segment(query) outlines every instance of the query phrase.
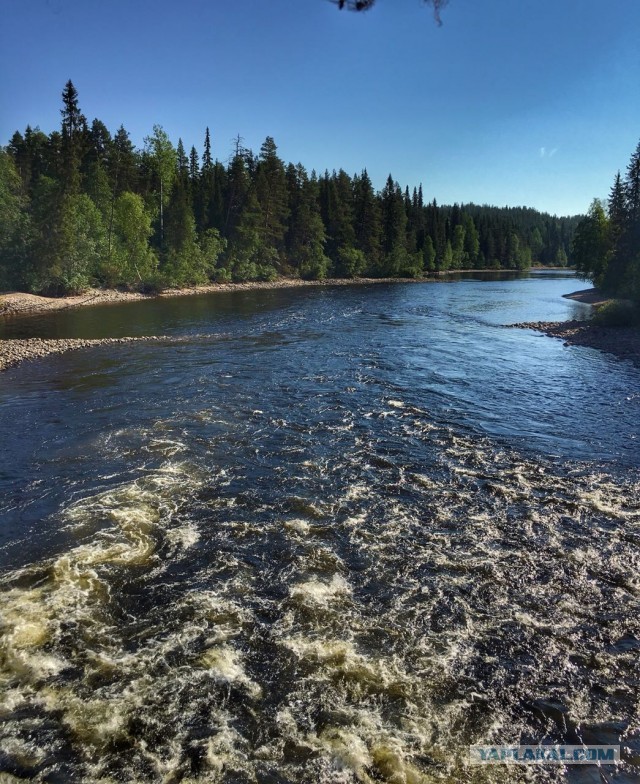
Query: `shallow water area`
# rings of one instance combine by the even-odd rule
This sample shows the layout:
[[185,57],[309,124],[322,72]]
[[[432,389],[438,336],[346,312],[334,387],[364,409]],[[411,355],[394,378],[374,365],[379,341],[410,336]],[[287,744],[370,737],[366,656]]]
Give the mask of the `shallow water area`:
[[[640,371],[630,364],[503,324],[588,315],[587,307],[560,297],[582,286],[569,274],[535,274],[421,284],[242,292],[117,305],[7,321],[4,334],[32,331],[44,336],[180,335],[180,344],[130,344],[54,357],[9,370],[0,379],[0,418],[4,447],[0,459],[0,734],[0,772],[17,779],[52,782],[523,782],[639,781],[640,773],[640,450]],[[469,765],[469,744],[602,743],[622,745],[622,766],[584,767]]]

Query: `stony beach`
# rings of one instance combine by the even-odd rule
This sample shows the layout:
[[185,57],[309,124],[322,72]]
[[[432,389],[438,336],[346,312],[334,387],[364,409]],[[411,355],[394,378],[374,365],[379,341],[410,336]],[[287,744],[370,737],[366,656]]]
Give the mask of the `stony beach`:
[[[57,298],[52,298],[18,292],[0,294],[0,317],[17,317],[63,309],[147,299],[159,296],[166,297],[259,289],[274,289],[295,287],[341,285],[359,285],[371,283],[425,282],[415,279],[361,279],[308,281],[296,279],[281,279],[270,282],[254,282],[230,284],[213,284],[183,289],[167,290],[155,295],[146,295],[134,292],[93,289],[81,295]],[[508,326],[536,330],[548,336],[561,339],[567,344],[588,347],[608,352],[622,359],[631,361],[640,367],[640,329],[627,327],[603,327],[588,321],[572,321],[562,322],[537,322],[514,324]],[[43,339],[39,338],[0,340],[0,372],[25,360],[41,358],[48,355],[100,345],[165,339],[159,336],[94,339]],[[585,289],[564,296],[597,307],[608,300],[595,289]]]
[[510,325],[519,328],[532,329],[554,338],[562,339],[566,345],[571,345],[592,348],[612,354],[620,359],[632,361],[636,366],[640,367],[640,329],[629,327],[607,327],[599,326],[588,321],[580,321],[572,320],[564,322],[535,322]]
[[112,345],[143,341],[152,341],[166,339],[155,336],[150,337],[133,337],[94,339],[45,339],[37,338],[4,340],[0,342],[0,372],[27,360],[39,359],[49,355],[103,345]]
[[[562,339],[566,345],[572,345],[592,348],[612,354],[620,359],[632,361],[636,366],[640,367],[640,330],[635,327],[618,327],[602,326],[587,320],[570,320],[562,322],[535,322],[514,324],[509,326],[519,328],[536,330],[550,337]],[[610,300],[601,294],[597,289],[592,288],[565,295],[565,298],[585,303],[597,307],[606,303]]]
[[[80,295],[55,298],[20,292],[10,292],[0,293],[0,317],[15,318],[65,309],[166,297],[184,296],[246,290],[369,284],[378,283],[421,282],[415,279],[359,279],[327,279],[319,281],[308,281],[297,279],[279,279],[275,281],[236,283],[216,283],[181,289],[168,289],[156,294],[146,294],[116,290],[92,289]],[[114,345],[137,341],[166,340],[163,336],[147,336],[97,339],[45,339],[37,338],[0,340],[0,372],[27,360],[38,359],[49,355],[101,345]]]

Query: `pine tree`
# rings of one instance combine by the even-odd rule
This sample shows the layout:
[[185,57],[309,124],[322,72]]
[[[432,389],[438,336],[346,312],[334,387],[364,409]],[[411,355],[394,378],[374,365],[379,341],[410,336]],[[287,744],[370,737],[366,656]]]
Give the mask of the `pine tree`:
[[[224,199],[224,215],[223,235],[229,239],[233,238],[245,205],[249,191],[250,185],[249,175],[245,153],[243,149],[239,148],[233,157],[226,176]],[[206,172],[203,171],[203,179]]]
[[287,179],[289,194],[290,221],[287,236],[287,246],[289,262],[298,272],[303,279],[321,279],[325,277],[329,266],[329,260],[324,251],[325,239],[325,229],[320,212],[319,203],[319,184],[315,177],[309,178],[303,166],[299,164],[297,167],[287,167]]
[[86,123],[86,119],[79,109],[78,100],[78,93],[70,79],[66,84],[62,94],[63,106],[61,110],[62,120],[62,167],[63,185],[66,192],[71,193],[78,193],[80,189],[80,169],[82,161],[85,141],[88,136],[88,131]]
[[626,205],[627,218],[630,226],[640,223],[640,141],[637,147],[631,158],[627,171],[624,188]]
[[127,131],[121,125],[115,134],[108,159],[107,167],[114,195],[135,191],[138,184],[138,163],[134,147]]
[[354,226],[356,237],[356,248],[363,254],[366,261],[366,274],[378,274],[382,260],[382,229],[379,203],[374,191],[370,177],[365,169],[360,176],[354,178],[353,188]]
[[111,135],[104,123],[96,118],[93,121],[90,129],[88,133],[88,141],[89,145],[86,156],[86,163],[89,165],[97,162],[104,166],[106,166],[111,154],[111,150],[113,142]]
[[408,261],[406,242],[407,217],[404,197],[399,185],[395,182],[390,174],[387,179],[385,186],[381,194],[381,210],[382,220],[384,261],[383,266],[380,270],[381,275],[393,276],[401,274]]
[[320,181],[320,202],[322,219],[326,229],[327,237],[326,253],[333,261],[337,259],[341,248],[355,248],[356,239],[353,222],[353,184],[348,174],[342,168],[339,173],[333,172],[331,176],[327,171]]
[[627,205],[625,189],[621,176],[620,171],[618,171],[610,192],[608,203],[608,212],[611,229],[612,237],[616,242],[623,233],[627,224]]
[[286,176],[284,164],[277,155],[277,148],[272,137],[267,137],[262,145],[256,168],[255,182],[256,196],[262,212],[261,238],[265,246],[273,249],[284,261],[285,245],[285,237],[289,212]]
[[211,147],[210,132],[209,127],[207,127],[205,133],[204,149],[202,159],[202,169],[203,173],[209,171],[211,171],[213,167],[213,163],[211,151]]
[[462,218],[462,224],[465,230],[464,243],[464,256],[463,265],[475,270],[478,260],[480,247],[479,234],[473,219],[468,213],[464,212]]
[[195,188],[197,182],[199,177],[199,160],[197,151],[195,147],[196,146],[192,146],[190,151],[189,158],[189,178],[193,188]]

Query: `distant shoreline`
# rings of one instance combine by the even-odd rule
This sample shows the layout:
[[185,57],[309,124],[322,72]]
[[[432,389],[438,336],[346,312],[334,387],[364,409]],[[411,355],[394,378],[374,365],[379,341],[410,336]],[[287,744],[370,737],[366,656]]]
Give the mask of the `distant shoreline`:
[[[0,318],[23,317],[91,306],[132,302],[162,298],[254,290],[274,290],[299,287],[339,286],[381,283],[413,283],[426,282],[428,278],[384,278],[328,279],[317,281],[307,281],[299,279],[282,278],[272,282],[216,283],[180,289],[170,289],[154,294],[145,294],[108,289],[92,289],[81,295],[55,298],[20,292],[10,292],[0,293]],[[0,372],[16,366],[26,361],[101,345],[125,344],[129,342],[167,340],[161,336],[88,339],[46,339],[36,338],[0,340]]]
[[10,292],[0,293],[0,317],[22,314],[27,315],[87,306],[158,299],[162,298],[253,290],[272,290],[302,287],[339,286],[390,283],[414,283],[427,282],[429,278],[369,278],[306,280],[291,278],[280,278],[274,281],[262,281],[231,283],[214,283],[177,289],[167,289],[157,293],[147,294],[109,289],[92,289],[81,295],[58,297],[48,297],[20,292]]
[[[167,289],[157,293],[145,294],[114,289],[91,289],[80,295],[57,297],[48,297],[22,292],[0,292],[0,318],[20,314],[27,315],[87,306],[147,300],[159,298],[185,296],[251,290],[269,290],[302,287],[337,286],[409,283],[424,283],[436,281],[448,275],[471,274],[498,274],[527,272],[524,270],[455,269],[457,270],[433,271],[420,278],[329,278],[321,280],[305,280],[297,278],[279,278],[274,281],[260,281],[229,283],[213,283],[176,289]],[[543,267],[530,267],[532,271],[545,270],[554,271],[565,270],[569,268]]]
[[[0,294],[0,317],[27,316],[73,308],[112,303],[131,302],[168,297],[251,290],[272,290],[300,287],[338,286],[395,283],[425,283],[443,277],[439,275],[435,277],[414,279],[385,278],[329,279],[321,281],[307,281],[296,279],[281,279],[271,282],[252,282],[232,284],[212,284],[184,289],[170,290],[151,295],[113,290],[92,290],[82,295],[58,298],[50,298],[19,292]],[[593,348],[613,354],[621,359],[630,360],[640,368],[640,330],[633,328],[602,327],[587,321],[570,320],[563,322],[538,322],[514,324],[510,327],[536,330],[548,336],[564,340],[566,344]],[[141,340],[152,341],[165,339],[157,336],[96,339],[43,339],[37,338],[0,340],[0,372],[28,360],[99,345],[127,343]],[[565,298],[596,306],[609,300],[596,289],[586,289],[563,295]],[[477,270],[455,270],[456,273],[481,272]]]

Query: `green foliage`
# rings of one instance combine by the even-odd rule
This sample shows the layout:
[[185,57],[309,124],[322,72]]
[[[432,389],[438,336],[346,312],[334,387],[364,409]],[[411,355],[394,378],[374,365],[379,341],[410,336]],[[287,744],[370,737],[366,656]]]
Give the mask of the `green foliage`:
[[109,286],[129,286],[144,287],[147,281],[151,281],[157,271],[158,259],[148,244],[152,234],[151,217],[145,208],[143,199],[135,193],[122,192],[115,201],[108,239],[107,253],[100,265],[99,274],[102,281]]
[[24,194],[21,180],[11,157],[4,149],[0,148],[0,290],[25,285],[25,267],[27,262],[31,237],[31,220],[27,210],[28,200]]
[[[578,219],[542,215],[535,210],[424,203],[422,187],[403,190],[391,175],[377,193],[366,170],[353,176],[342,170],[309,175],[301,164],[284,164],[271,137],[266,138],[257,157],[238,140],[228,165],[213,159],[210,129],[206,129],[202,159],[193,147],[188,155],[180,139],[175,148],[165,131],[156,124],[142,151],[136,150],[123,126],[113,136],[98,118],[88,127],[80,109],[77,91],[70,81],[63,92],[62,128],[47,135],[28,126],[23,133],[16,132],[0,158],[0,284],[56,293],[79,290],[94,283],[154,290],[167,286],[184,286],[213,281],[270,280],[281,274],[319,280],[331,274],[343,277],[372,276],[420,276],[426,271],[468,268],[525,269],[533,260],[545,264],[564,264]],[[616,188],[621,226],[606,274],[631,291],[640,291],[634,252],[640,246],[627,218],[640,211],[640,163],[634,162]],[[591,274],[591,261],[583,263],[584,274]]]
[[577,227],[572,248],[572,258],[583,275],[593,281],[595,285],[611,295],[640,302],[640,142],[630,159],[624,181],[618,171],[608,199],[608,215],[601,203],[595,199],[587,216]]
[[350,278],[356,278],[363,274],[366,268],[366,259],[364,253],[360,250],[353,247],[345,247],[343,246],[338,249],[336,267],[336,273],[339,277]]
[[640,305],[627,301],[613,300],[602,305],[597,308],[592,318],[593,322],[601,326],[616,327],[636,327],[640,326]]
[[573,240],[572,251],[572,261],[581,275],[592,280],[596,286],[601,286],[604,282],[611,253],[611,243],[609,223],[601,202],[596,199],[592,203],[588,214],[577,226]]
[[39,270],[40,276],[38,288],[55,295],[78,294],[89,288],[95,277],[106,251],[107,243],[106,231],[100,212],[87,194],[63,194],[61,198],[52,190],[45,196],[55,200],[56,224],[52,236],[46,236],[47,224],[40,213],[38,244],[47,263],[46,267]]
[[234,280],[231,272],[225,268],[216,268],[213,272],[212,277],[212,281],[220,283],[230,283]]

